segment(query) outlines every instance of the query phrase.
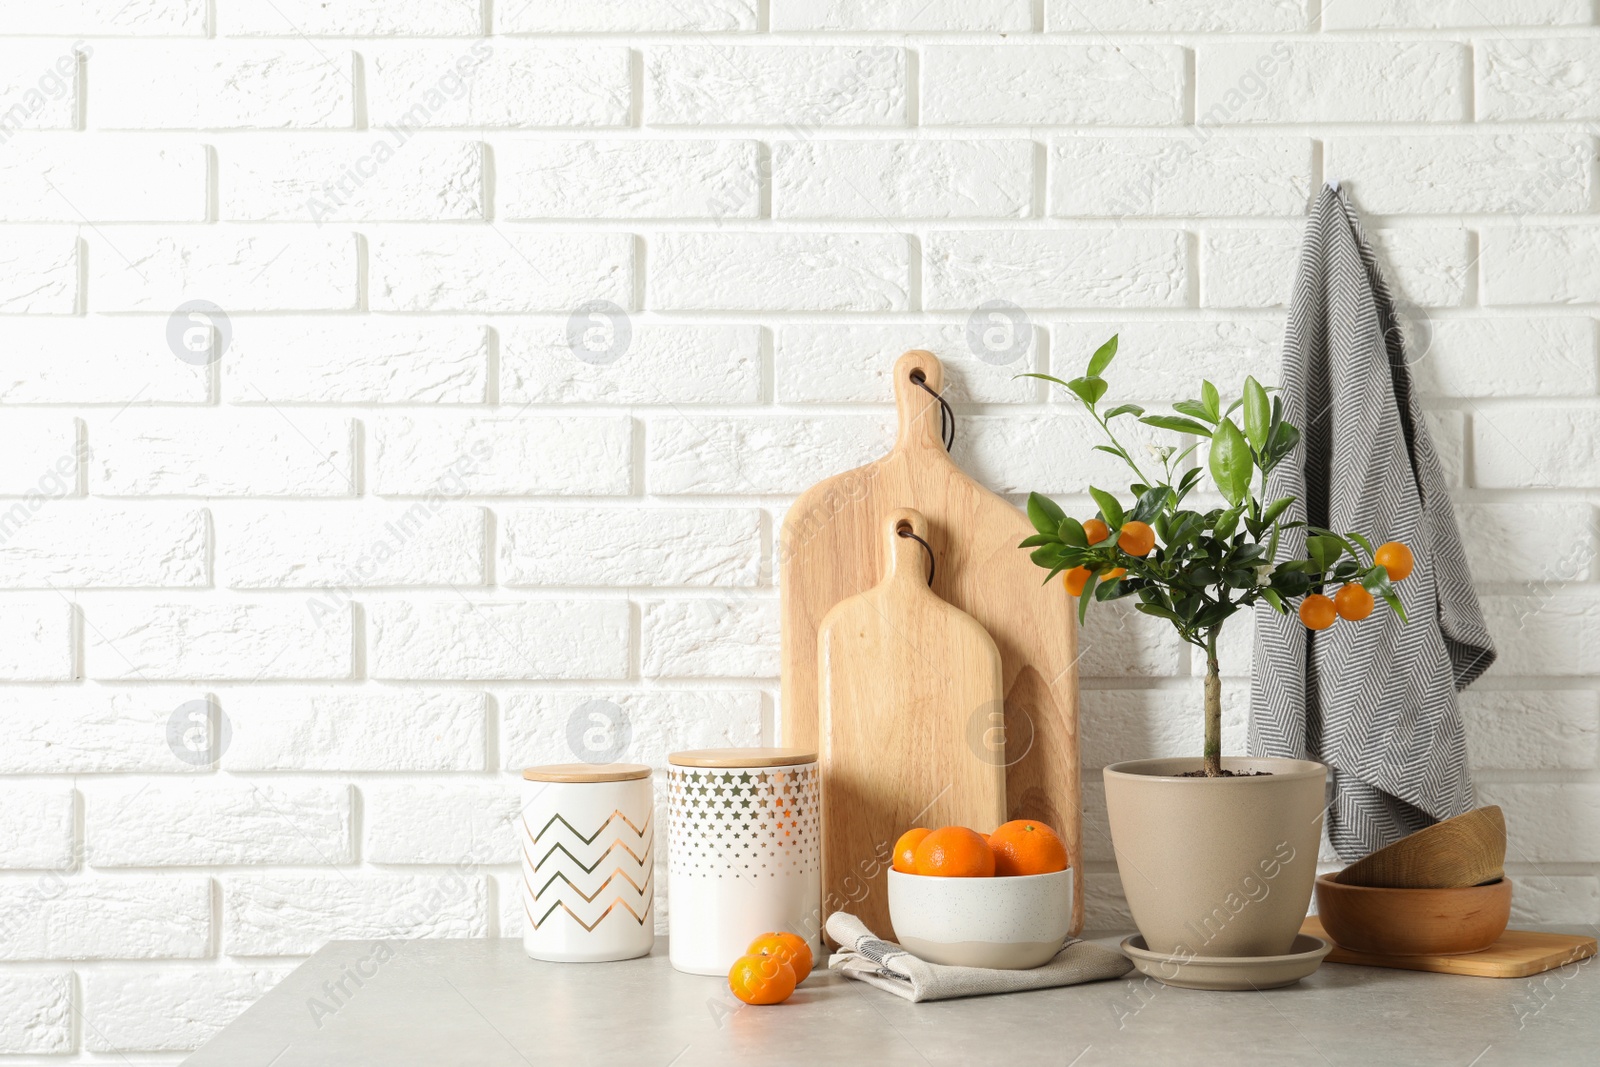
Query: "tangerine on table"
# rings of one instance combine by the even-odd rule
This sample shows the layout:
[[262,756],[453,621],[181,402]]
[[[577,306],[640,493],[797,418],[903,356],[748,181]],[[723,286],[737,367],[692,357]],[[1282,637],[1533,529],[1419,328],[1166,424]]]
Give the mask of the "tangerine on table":
[[1149,524],[1136,520],[1130,520],[1123,524],[1118,540],[1119,547],[1130,555],[1144,557],[1155,547],[1155,532]]
[[1400,542],[1385,542],[1374,552],[1374,563],[1385,568],[1390,581],[1401,581],[1410,574],[1414,565],[1414,557],[1408,546]]
[[1092,518],[1082,524],[1088,544],[1093,545],[1098,543],[1109,537],[1110,531],[1106,523],[1097,518]]
[[804,939],[791,932],[769,932],[759,936],[746,948],[747,955],[775,957],[790,967],[794,974],[797,984],[804,981],[813,969],[814,960],[810,946]]
[[786,963],[773,955],[746,955],[736,960],[730,969],[728,977],[729,987],[735,997],[747,1004],[764,1005],[781,1003],[792,995],[797,985],[794,970]]
[[917,827],[903,833],[896,842],[893,853],[893,869],[902,873],[915,873],[914,852],[918,844],[933,831],[924,827]]
[[1346,620],[1359,621],[1369,616],[1374,608],[1374,598],[1365,588],[1356,583],[1346,583],[1334,595],[1333,602],[1338,615]]
[[922,840],[914,852],[915,873],[919,875],[946,877],[992,877],[995,871],[994,854],[982,835],[968,828],[956,826],[946,826],[935,830]]
[[1036,820],[1013,820],[1002,825],[989,836],[990,847],[995,857],[995,875],[1000,876],[1023,876],[1057,872],[1067,869],[1069,859],[1065,845],[1051,828]]
[[1303,599],[1299,609],[1299,617],[1306,627],[1315,631],[1324,630],[1332,626],[1337,617],[1337,611],[1333,601],[1323,594],[1309,594]]

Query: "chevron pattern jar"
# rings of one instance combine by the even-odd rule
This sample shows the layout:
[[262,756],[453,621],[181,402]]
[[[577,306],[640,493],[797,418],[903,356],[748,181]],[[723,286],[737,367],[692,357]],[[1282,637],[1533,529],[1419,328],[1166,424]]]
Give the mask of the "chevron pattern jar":
[[671,963],[681,972],[723,976],[755,937],[769,931],[789,931],[806,938],[820,956],[821,905],[819,783],[815,752],[764,748],[703,750],[673,753],[669,758],[668,915]]
[[596,962],[626,959],[649,954],[654,940],[653,877],[654,803],[650,768],[631,764],[567,764],[530,768],[523,772],[520,830],[525,951],[532,958],[556,962]]

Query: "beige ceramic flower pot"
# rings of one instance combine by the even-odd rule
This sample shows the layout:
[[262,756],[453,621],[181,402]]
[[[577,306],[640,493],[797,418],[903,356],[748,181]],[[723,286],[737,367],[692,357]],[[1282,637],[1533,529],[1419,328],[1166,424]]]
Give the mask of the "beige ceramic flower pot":
[[1287,954],[1305,916],[1312,893],[1323,817],[1326,768],[1317,762],[1268,758],[1224,758],[1224,769],[1270,771],[1267,776],[1205,779],[1175,776],[1202,767],[1199,758],[1131,760],[1104,768],[1109,822],[1122,885],[1135,921],[1150,950],[1181,956],[1270,956]]

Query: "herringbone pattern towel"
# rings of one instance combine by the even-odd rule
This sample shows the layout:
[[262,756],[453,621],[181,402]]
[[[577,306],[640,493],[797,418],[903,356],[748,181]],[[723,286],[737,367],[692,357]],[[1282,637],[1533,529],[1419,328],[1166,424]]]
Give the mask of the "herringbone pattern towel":
[[[1331,186],[1322,189],[1310,218],[1299,263],[1284,347],[1282,393],[1286,419],[1303,430],[1303,447],[1271,474],[1267,499],[1296,495],[1288,516],[1340,531],[1367,532],[1375,544],[1395,539],[1412,547],[1416,562],[1411,575],[1396,588],[1412,621],[1405,625],[1381,604],[1362,624],[1342,623],[1314,635],[1294,615],[1280,616],[1263,603],[1257,609],[1250,744],[1254,754],[1317,759],[1332,767],[1332,801],[1327,818],[1330,840],[1348,861],[1474,805],[1456,693],[1489,667],[1496,656],[1472,584],[1441,468],[1414,393],[1394,304],[1353,209],[1343,194]],[[1284,540],[1284,553],[1304,555],[1304,530],[1296,529]]]

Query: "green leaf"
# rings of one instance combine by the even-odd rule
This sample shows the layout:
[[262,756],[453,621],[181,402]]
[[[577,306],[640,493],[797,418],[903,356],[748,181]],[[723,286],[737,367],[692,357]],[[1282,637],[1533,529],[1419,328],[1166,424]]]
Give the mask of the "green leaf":
[[1382,597],[1404,622],[1409,622],[1408,618],[1384,567],[1374,566],[1363,574],[1361,584],[1370,593]]
[[1083,548],[1088,547],[1087,535],[1081,523],[1073,517],[1064,517],[1058,527],[1057,538],[1063,543],[1071,546]]
[[1029,496],[1027,502],[1027,514],[1036,531],[1042,534],[1056,535],[1066,515],[1062,508],[1049,498],[1034,491]]
[[1236,567],[1228,570],[1224,576],[1225,583],[1234,589],[1250,589],[1256,587],[1256,573],[1253,568],[1245,567]]
[[1220,422],[1212,438],[1209,460],[1210,472],[1219,490],[1230,505],[1238,505],[1248,494],[1254,467],[1254,461],[1248,443],[1232,420],[1225,419]]
[[1300,433],[1291,423],[1279,422],[1274,424],[1269,432],[1267,444],[1261,462],[1262,471],[1269,471],[1293,450],[1300,440]]
[[1210,418],[1213,422],[1220,420],[1220,398],[1217,388],[1208,380],[1202,380],[1201,402],[1210,414]]
[[1074,379],[1066,384],[1067,388],[1073,392],[1085,405],[1092,408],[1105,393],[1108,388],[1108,383],[1103,379],[1097,377],[1087,376]]
[[1130,403],[1117,406],[1106,413],[1105,418],[1108,422],[1111,419],[1124,414],[1143,415],[1145,410],[1142,406],[1135,404]]
[[1119,598],[1129,594],[1121,588],[1123,582],[1120,578],[1101,581],[1095,593],[1095,600],[1102,602]]
[[1243,414],[1244,432],[1251,445],[1258,453],[1266,447],[1270,425],[1270,403],[1266,392],[1257,380],[1252,376],[1247,376],[1243,389]]
[[1101,444],[1092,446],[1094,450],[1099,450],[1126,460],[1126,455],[1121,449],[1113,446]]
[[1141,494],[1137,503],[1129,518],[1148,523],[1162,511],[1171,490],[1166,486],[1162,485],[1145,489]]
[[1293,503],[1296,498],[1291,496],[1277,499],[1264,510],[1261,521],[1264,526],[1269,525],[1281,516],[1284,511]]
[[1182,433],[1187,433],[1205,437],[1211,436],[1213,431],[1198,421],[1173,415],[1157,415],[1144,415],[1139,419],[1141,423],[1155,427]]
[[1180,494],[1185,493],[1202,477],[1203,469],[1197,466],[1188,470],[1180,480],[1178,488]]
[[1030,554],[1031,561],[1037,566],[1049,568],[1064,562],[1064,546],[1057,543],[1052,543],[1036,549]]
[[1270,587],[1263,587],[1261,590],[1262,597],[1281,615],[1286,615],[1288,610],[1280,596],[1276,590]]
[[1028,537],[1018,544],[1017,548],[1030,548],[1042,545],[1060,543],[1060,539],[1052,535],[1046,534],[1036,534]]
[[1403,606],[1397,595],[1391,594],[1383,598],[1388,605],[1401,619],[1403,623],[1408,623],[1409,621]]
[[[1340,552],[1348,552],[1352,559],[1359,565],[1361,557],[1356,545],[1333,530],[1315,526],[1307,526],[1311,532],[1330,538],[1337,542],[1340,547]],[[1331,558],[1338,559],[1337,553]]]
[[1307,538],[1307,553],[1316,564],[1318,572],[1326,572],[1336,564],[1343,555],[1347,546],[1341,537],[1329,534],[1321,534]]
[[1174,410],[1197,419],[1213,423],[1219,420],[1200,402],[1192,400],[1183,400],[1173,404]]
[[1175,612],[1163,606],[1147,603],[1140,603],[1135,605],[1136,609],[1143,613],[1165,619],[1181,626],[1184,620]]
[[1213,526],[1213,536],[1222,540],[1227,540],[1233,536],[1236,531],[1241,513],[1241,508],[1236,506],[1222,513],[1215,522]]
[[1091,574],[1087,580],[1079,598],[1078,620],[1081,627],[1085,623],[1087,610],[1098,584],[1098,574]]
[[1359,544],[1367,553],[1370,559],[1373,554],[1373,547],[1368,538],[1356,532],[1352,531],[1346,534],[1347,538]]
[[1118,335],[1113,335],[1110,339],[1100,346],[1091,357],[1086,371],[1088,377],[1098,377],[1112,361],[1118,350]]
[[1124,513],[1120,504],[1113,495],[1090,485],[1089,492],[1099,508],[1100,513],[1107,525],[1114,532],[1124,524]]
[[1041,379],[1065,387],[1069,386],[1069,383],[1059,378],[1047,374],[1031,372],[1017,374],[1012,376],[1013,379],[1023,377]]
[[1291,598],[1304,594],[1310,587],[1312,580],[1310,575],[1300,571],[1287,571],[1281,565],[1274,570],[1271,579],[1271,588],[1281,596]]
[[1184,544],[1198,535],[1203,527],[1204,519],[1200,514],[1190,511],[1182,511],[1174,515],[1170,535],[1167,541],[1168,547],[1174,547]]

